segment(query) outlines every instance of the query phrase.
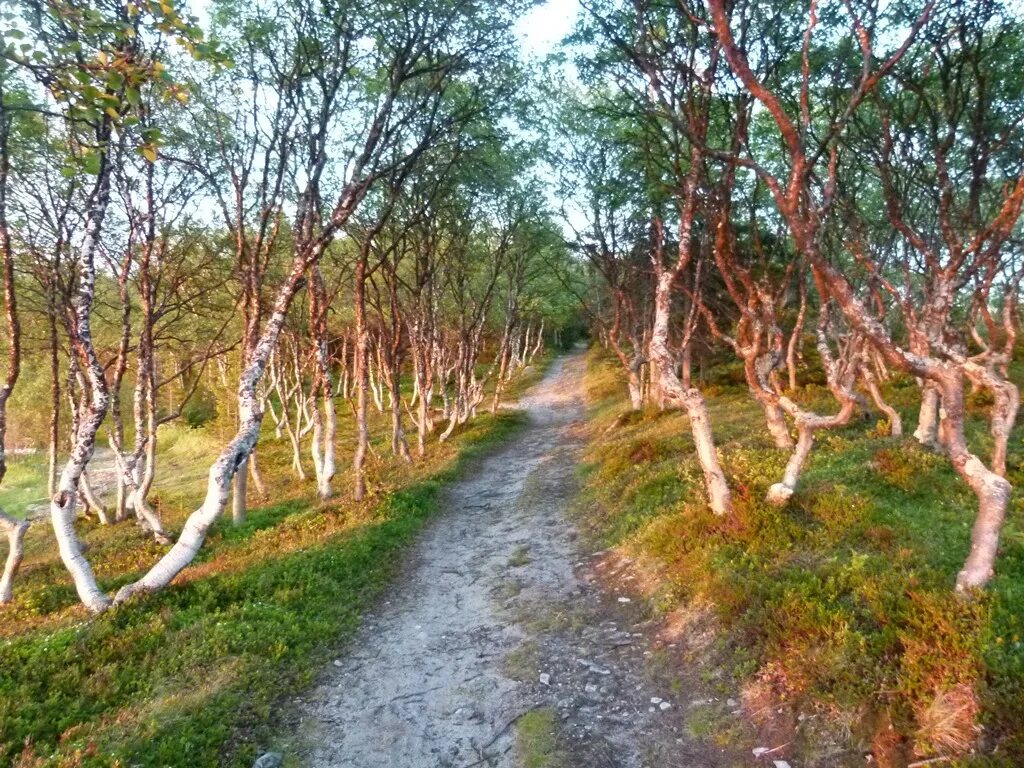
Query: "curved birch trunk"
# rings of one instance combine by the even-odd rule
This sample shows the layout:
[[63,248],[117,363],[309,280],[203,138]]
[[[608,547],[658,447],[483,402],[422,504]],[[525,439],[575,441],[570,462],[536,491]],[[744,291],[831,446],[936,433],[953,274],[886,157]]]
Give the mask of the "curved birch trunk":
[[532,364],[536,356],[542,351],[544,342],[543,334],[544,330],[544,318],[542,318],[537,333],[535,343],[529,354],[528,363]]
[[1010,434],[1016,420],[1016,416],[1019,409],[1019,390],[1013,383],[1007,380],[994,389],[995,402],[992,410],[990,430],[993,440],[993,446],[991,462],[994,471],[1001,476],[1005,477],[1007,452]]
[[865,347],[861,357],[862,361],[860,371],[863,380],[875,405],[886,415],[890,428],[890,435],[894,437],[902,436],[902,420],[899,412],[884,399],[874,372],[870,346],[865,343]]
[[0,604],[8,603],[13,598],[13,581],[23,558],[24,550],[24,537],[29,527],[29,523],[10,516],[0,509],[0,530],[6,535],[9,548],[2,577],[0,577]]
[[955,470],[974,492],[979,502],[979,509],[972,529],[970,551],[962,569],[957,575],[956,589],[961,592],[985,586],[993,575],[1001,530],[1004,521],[1012,487],[1006,479],[985,466],[981,459],[969,451],[963,430],[963,378],[959,371],[947,369],[939,383],[943,405],[942,418],[946,447]]
[[731,495],[724,472],[720,465],[705,401],[700,391],[695,388],[684,390],[677,375],[668,343],[668,331],[671,293],[675,275],[672,271],[664,271],[658,278],[655,300],[655,315],[649,347],[652,366],[652,379],[656,375],[660,393],[669,401],[683,408],[688,414],[697,455],[703,474],[710,507],[715,514],[725,514],[731,511]]
[[744,364],[744,372],[750,393],[763,410],[768,431],[772,438],[777,449],[792,450],[795,445],[785,418],[786,409],[781,406],[779,396],[771,385],[770,378],[780,360],[780,354],[774,353],[758,354],[760,348],[754,345],[742,346],[736,343],[735,347]]
[[[787,396],[775,396],[776,404],[793,418],[797,429],[797,442],[784,470],[783,479],[769,488],[765,498],[771,505],[782,506],[791,498],[796,489],[801,472],[813,446],[815,433],[820,430],[831,429],[847,424],[855,413],[858,403],[858,395],[853,389],[862,342],[858,339],[852,339],[846,342],[841,360],[835,359],[829,346],[827,334],[829,323],[829,296],[823,287],[819,285],[822,302],[816,331],[818,351],[825,369],[829,389],[840,404],[839,412],[831,416],[822,416],[802,408]],[[772,393],[766,382],[767,372],[763,371],[759,380],[763,396],[769,397]]]
[[[189,516],[178,539],[168,552],[139,580],[120,589],[114,599],[115,604],[121,603],[136,594],[158,590],[166,586],[192,561],[202,545],[210,528],[226,507],[234,477],[255,447],[259,437],[263,413],[259,406],[258,386],[279,336],[294,295],[302,285],[309,255],[293,259],[289,276],[278,290],[272,312],[247,364],[240,377],[238,391],[239,425],[235,435],[211,466],[208,474],[207,491],[202,505]],[[311,255],[314,261],[319,253]]]
[[267,489],[262,477],[257,459],[257,450],[254,448],[247,461],[249,476],[255,486],[257,495],[261,499],[266,499],[268,495]]
[[776,449],[794,449],[794,443],[782,409],[777,403],[771,402],[755,393],[755,398],[757,398],[764,412],[766,423],[769,433],[773,439]]
[[943,442],[954,468],[978,498],[978,513],[972,530],[970,552],[956,580],[956,591],[963,592],[986,585],[993,575],[1000,534],[1012,488],[1007,480],[985,466],[981,459],[969,451],[963,430],[963,372],[957,364],[944,363],[905,351],[893,342],[884,327],[868,313],[843,277],[827,261],[815,259],[814,267],[828,283],[833,296],[853,326],[858,328],[884,356],[889,363],[904,371],[927,379],[935,387],[943,405],[941,410]]
[[996,372],[995,360],[989,359],[985,365],[972,360],[963,361],[962,365],[964,372],[974,387],[988,389],[993,395],[994,401],[990,415],[990,431],[993,441],[991,460],[992,469],[999,475],[1005,477],[1008,445],[1011,431],[1015,423],[1020,404],[1019,390],[1013,382]]
[[80,480],[80,493],[86,507],[87,512],[95,514],[100,524],[105,525],[109,525],[110,521],[108,517],[106,507],[103,503],[97,496],[93,488],[87,471],[83,471]]
[[872,375],[869,379],[866,375],[865,382],[874,403],[886,415],[890,428],[890,435],[894,437],[898,437],[902,435],[902,420],[898,411],[886,401],[882,395],[877,382]]
[[833,416],[821,416],[804,411],[786,398],[781,399],[788,404],[782,406],[794,415],[797,427],[798,437],[795,447],[785,468],[782,481],[771,486],[767,492],[766,499],[769,503],[778,506],[784,505],[794,493],[797,486],[800,474],[814,444],[814,435],[816,431],[833,428],[847,424],[856,410],[856,401],[852,398],[844,401],[838,413]]
[[96,355],[91,336],[91,315],[95,294],[95,268],[94,259],[109,199],[109,159],[105,152],[101,157],[103,164],[93,192],[82,245],[79,254],[79,282],[77,295],[73,304],[74,328],[72,343],[82,362],[91,390],[91,396],[78,419],[70,455],[60,474],[56,494],[51,498],[50,509],[51,519],[61,558],[72,578],[81,603],[93,613],[104,610],[109,604],[107,596],[99,589],[92,570],[84,555],[74,527],[81,478],[93,453],[96,435],[109,406],[109,395],[102,365]]
[[[137,518],[153,535],[160,544],[171,544],[171,539],[165,531],[159,517],[148,503],[147,496],[152,480],[147,483],[143,482],[144,472],[140,472],[139,464],[141,459],[139,455],[126,455],[120,450],[112,436],[110,441],[118,474],[117,478],[119,490],[131,505]],[[151,441],[147,437],[146,444]]]

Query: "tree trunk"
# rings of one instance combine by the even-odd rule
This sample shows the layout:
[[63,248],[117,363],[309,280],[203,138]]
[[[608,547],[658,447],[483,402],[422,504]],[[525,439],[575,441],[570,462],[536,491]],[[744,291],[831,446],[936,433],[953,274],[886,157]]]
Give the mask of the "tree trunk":
[[786,360],[789,384],[789,390],[794,391],[798,388],[797,366],[807,309],[807,293],[805,272],[801,269],[799,280],[799,291],[800,303],[796,320],[788,342]]
[[290,305],[302,282],[308,263],[319,257],[319,253],[293,259],[289,275],[278,291],[272,312],[247,364],[240,377],[238,387],[239,427],[233,438],[210,467],[205,498],[202,505],[189,516],[178,539],[170,550],[139,580],[120,589],[115,598],[115,603],[121,603],[138,593],[158,590],[169,584],[178,573],[191,563],[205,539],[210,527],[222,513],[228,501],[234,476],[255,447],[259,437],[262,416],[257,389],[271,354],[276,345]]
[[864,349],[861,355],[861,363],[860,370],[861,376],[876,406],[886,414],[889,424],[891,436],[898,437],[902,435],[902,421],[899,412],[885,400],[880,390],[874,369],[871,346],[865,342]]
[[88,471],[83,471],[80,481],[80,489],[81,495],[85,502],[88,511],[95,514],[100,524],[107,525],[110,523],[105,505],[96,495],[90,481]]
[[356,406],[355,411],[357,442],[353,460],[354,482],[354,499],[359,502],[364,498],[366,491],[365,471],[364,467],[369,441],[367,418],[369,375],[368,368],[369,336],[366,324],[365,290],[366,272],[366,255],[364,251],[357,262],[355,270],[354,303],[355,307],[355,374]]
[[[315,266],[310,270],[309,297],[310,326],[313,337],[314,382],[311,391],[311,404],[314,410],[313,455],[317,478],[318,494],[322,501],[328,501],[333,495],[332,482],[335,472],[335,448],[336,416],[334,407],[333,390],[329,360],[327,314],[327,296],[319,266]],[[322,406],[318,406],[316,399],[319,394]]]
[[715,514],[725,514],[731,511],[731,493],[719,462],[706,405],[700,391],[694,388],[685,391],[675,372],[674,365],[668,342],[671,294],[674,277],[673,271],[665,271],[658,276],[655,299],[655,314],[649,346],[652,365],[652,378],[656,375],[659,392],[669,401],[684,408],[688,414],[697,455],[703,474],[710,507]]
[[1012,487],[1003,477],[987,468],[981,460],[969,451],[963,431],[963,393],[962,372],[957,366],[906,353],[893,342],[884,328],[869,315],[843,276],[823,259],[813,259],[814,267],[829,284],[830,290],[852,325],[858,328],[885,357],[889,363],[910,374],[926,378],[939,389],[944,446],[956,471],[978,497],[979,509],[972,532],[970,553],[957,578],[956,589],[961,591],[984,586],[993,575],[999,537]]
[[[48,478],[47,485],[49,498],[55,496],[57,491],[58,463],[60,436],[61,389],[60,382],[59,343],[57,332],[56,307],[56,299],[52,298],[49,303],[48,321],[49,341],[49,355],[51,382],[50,387],[50,399],[51,413],[49,421],[48,444]],[[55,294],[56,288],[52,287],[50,292]]]
[[785,504],[795,491],[803,466],[813,446],[815,431],[829,429],[848,423],[856,408],[856,401],[851,398],[843,401],[840,410],[836,415],[823,417],[804,411],[791,403],[788,410],[795,415],[798,436],[796,445],[785,468],[782,481],[771,486],[766,497],[768,502],[777,506]]
[[389,388],[391,395],[392,446],[392,453],[407,462],[412,462],[412,457],[410,453],[402,419],[401,407],[402,401],[400,391],[400,379],[397,365],[392,363],[388,372]]
[[775,447],[779,449],[793,449],[794,445],[783,411],[779,405],[764,398],[759,397],[755,394],[761,405],[765,415],[768,430],[774,441]]
[[0,577],[0,604],[8,603],[12,599],[13,591],[13,581],[23,558],[24,550],[23,544],[25,535],[29,527],[28,523],[13,517],[0,510],[0,529],[7,537],[9,549],[2,577]]
[[246,521],[247,511],[247,496],[248,458],[244,458],[240,463],[235,473],[234,478],[232,504],[232,521],[235,526],[243,525]]
[[115,498],[114,523],[120,523],[127,519],[128,497],[125,484],[119,473],[115,480]]
[[998,550],[999,538],[1012,488],[1005,478],[987,468],[981,460],[969,451],[963,431],[963,378],[959,371],[948,369],[941,382],[942,416],[945,444],[954,467],[978,498],[979,510],[972,530],[970,551],[963,567],[957,576],[956,587],[959,591],[982,587],[991,579]]
[[923,387],[917,428],[913,434],[920,444],[932,448],[939,446],[938,438],[939,410],[940,397],[938,388],[931,382],[926,381]]
[[[79,418],[70,455],[61,472],[56,493],[51,499],[50,510],[52,523],[61,557],[74,582],[79,598],[88,610],[97,612],[107,608],[109,601],[96,584],[92,570],[84,555],[75,530],[76,508],[80,479],[93,453],[96,435],[108,409],[109,399],[103,368],[96,354],[91,335],[91,316],[95,293],[95,253],[99,246],[100,235],[109,200],[109,166],[101,168],[90,199],[83,242],[78,255],[78,289],[73,305],[72,346],[80,358],[90,385],[90,399],[83,415]],[[110,161],[105,152],[100,158],[104,167]]]
[[630,369],[628,372],[628,386],[631,408],[632,411],[640,411],[643,407],[643,391],[641,378],[637,371]]
[[254,447],[247,461],[249,476],[255,486],[257,495],[261,499],[266,499],[268,495],[267,489],[262,477],[257,459],[257,449]]

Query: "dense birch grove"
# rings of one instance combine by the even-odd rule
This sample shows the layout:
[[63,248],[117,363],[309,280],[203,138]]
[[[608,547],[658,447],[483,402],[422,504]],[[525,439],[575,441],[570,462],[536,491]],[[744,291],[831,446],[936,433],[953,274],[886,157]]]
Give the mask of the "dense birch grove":
[[[388,424],[392,453],[415,462],[483,409],[499,410],[507,383],[544,353],[572,323],[571,307],[544,266],[570,257],[536,176],[539,146],[515,130],[526,74],[512,28],[524,8],[514,3],[263,3],[213,2],[204,27],[176,3],[38,3],[30,0],[4,6],[0,69],[0,227],[2,235],[6,364],[0,398],[0,445],[17,446],[48,451],[50,519],[61,558],[84,606],[93,612],[167,585],[196,557],[212,524],[224,513],[243,524],[250,501],[267,497],[259,460],[261,441],[286,441],[296,481],[314,482],[318,498],[367,495],[365,464],[372,459],[371,424]],[[158,475],[161,426],[175,422],[198,426],[211,419],[230,424],[231,435],[209,468],[205,497],[180,530],[167,530],[151,494]],[[81,515],[105,525],[137,525],[164,550],[150,570],[110,595],[101,588],[75,529]],[[11,600],[28,522],[0,512],[8,547],[0,601]],[[108,450],[116,468],[116,489],[101,495],[88,480],[97,452]],[[342,420],[354,424],[355,446],[338,445]]]
[[[212,524],[228,510],[242,524],[250,499],[266,495],[259,459],[262,439],[287,443],[296,481],[313,483],[321,501],[343,492],[364,499],[374,414],[387,424],[391,454],[414,463],[483,409],[498,411],[509,379],[584,322],[619,363],[631,408],[679,408],[686,411],[710,509],[729,516],[733,493],[701,385],[706,368],[732,356],[786,466],[765,500],[786,505],[821,434],[876,414],[894,437],[906,429],[886,395],[888,381],[912,377],[921,392],[913,438],[945,456],[978,500],[969,553],[954,586],[963,593],[984,586],[997,566],[999,535],[1013,490],[1007,478],[1007,449],[1020,402],[1012,368],[1020,322],[1022,167],[1023,28],[1016,8],[997,2],[726,3],[585,2],[570,47],[574,76],[556,90],[532,81],[517,50],[514,25],[526,6],[492,3],[212,2],[204,25],[173,3],[42,3],[26,0],[5,8],[0,83],[0,196],[5,322],[0,438],[48,450],[50,517],[60,555],[82,602],[91,612],[165,586],[195,558]],[[168,531],[152,498],[162,424],[213,418],[232,420],[231,436],[209,468],[205,498],[179,531]],[[167,550],[148,572],[110,596],[100,588],[75,530],[80,514],[110,526],[132,521]],[[0,600],[10,600],[28,523],[0,512],[8,547]],[[111,500],[93,490],[88,470],[99,446],[112,454],[118,480]],[[969,439],[965,395],[989,397],[987,436]],[[799,395],[808,382],[826,387],[835,404],[825,412],[813,411]],[[350,418],[355,431],[352,450],[339,448],[339,423]]]
[[[687,412],[711,510],[730,515],[729,467],[720,458],[701,385],[707,366],[727,364],[732,355],[763,414],[767,439],[788,456],[784,472],[767,492],[767,503],[783,506],[800,488],[800,476],[820,436],[859,419],[877,419],[893,437],[905,431],[900,414],[886,399],[887,383],[910,378],[918,384],[920,402],[913,438],[946,457],[978,502],[968,553],[954,587],[963,594],[986,585],[998,564],[999,535],[1013,490],[1007,478],[1007,447],[1020,403],[1012,369],[1021,319],[1018,297],[1023,271],[1020,217],[1024,196],[1022,22],[1018,7],[998,2],[811,3],[587,1],[573,40],[579,84],[551,118],[551,131],[563,149],[554,161],[577,253],[590,278],[565,277],[600,340],[618,360],[631,407],[681,408]],[[966,397],[986,398],[987,430],[969,431]],[[834,403],[827,411],[810,410],[801,394],[809,384],[826,387]]]

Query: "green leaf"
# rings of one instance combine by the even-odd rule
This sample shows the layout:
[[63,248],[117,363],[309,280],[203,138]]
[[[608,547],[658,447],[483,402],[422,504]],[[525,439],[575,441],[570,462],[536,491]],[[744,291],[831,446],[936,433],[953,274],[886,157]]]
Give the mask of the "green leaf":
[[83,168],[86,173],[92,175],[98,175],[100,172],[102,161],[101,155],[98,153],[91,153],[85,156],[83,164]]

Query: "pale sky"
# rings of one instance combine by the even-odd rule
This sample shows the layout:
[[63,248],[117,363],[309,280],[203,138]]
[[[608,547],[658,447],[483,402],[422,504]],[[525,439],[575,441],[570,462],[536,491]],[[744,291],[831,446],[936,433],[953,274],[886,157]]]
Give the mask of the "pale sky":
[[[522,43],[524,54],[528,57],[543,58],[554,50],[564,37],[569,34],[580,10],[578,0],[548,0],[531,9],[517,24],[517,32]],[[189,5],[190,11],[197,16],[204,27],[208,24],[207,6],[209,0],[190,0]]]
[[566,35],[570,33],[580,10],[578,0],[549,0],[535,7],[522,18],[516,26],[526,56],[542,58],[552,52]]

